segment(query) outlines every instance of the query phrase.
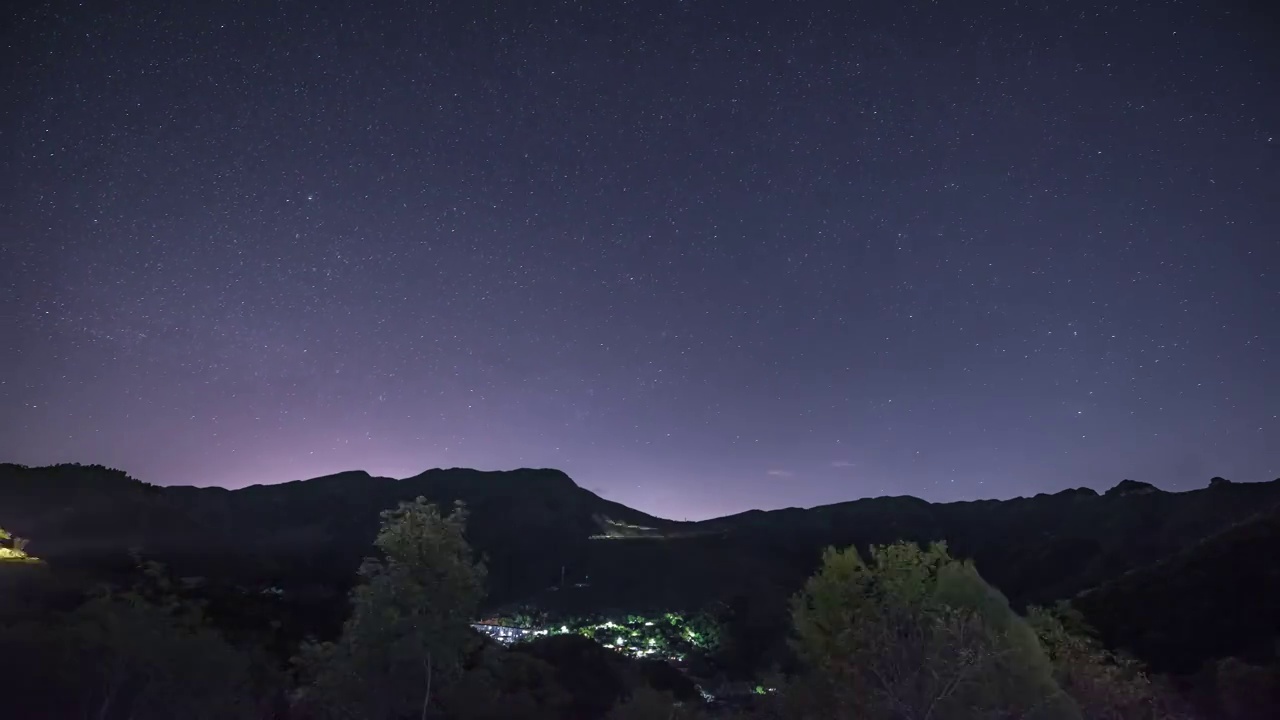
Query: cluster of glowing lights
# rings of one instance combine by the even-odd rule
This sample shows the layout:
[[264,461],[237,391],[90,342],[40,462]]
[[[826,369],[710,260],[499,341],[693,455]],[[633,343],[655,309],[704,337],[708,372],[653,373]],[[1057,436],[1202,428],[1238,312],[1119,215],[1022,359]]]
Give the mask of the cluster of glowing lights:
[[0,562],[39,562],[39,560],[24,551],[25,541],[19,538],[15,538],[8,532],[0,528],[0,541],[8,541],[11,545],[0,545]]
[[683,662],[689,653],[709,651],[714,643],[704,633],[689,627],[687,619],[674,612],[654,618],[631,615],[620,620],[608,619],[598,622],[583,622],[565,623],[548,628],[520,627],[504,623],[475,625],[477,629],[504,643],[511,643],[554,634],[577,634],[594,640],[605,646],[635,658],[661,658]]

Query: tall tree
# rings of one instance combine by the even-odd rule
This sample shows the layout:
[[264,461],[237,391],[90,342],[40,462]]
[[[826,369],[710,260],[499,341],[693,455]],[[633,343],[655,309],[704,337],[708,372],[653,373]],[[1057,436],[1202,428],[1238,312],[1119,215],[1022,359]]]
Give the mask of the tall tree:
[[826,550],[821,568],[793,599],[794,649],[811,673],[796,686],[805,688],[793,714],[804,717],[939,720],[978,717],[1079,718],[1077,709],[1052,680],[1050,666],[1029,626],[1014,614],[1003,597],[983,581],[971,564],[952,559],[943,543],[922,548],[911,543],[874,547],[867,563],[854,548]]
[[421,497],[382,514],[382,525],[374,544],[382,556],[365,560],[359,571],[360,583],[351,594],[351,614],[337,642],[307,645],[297,660],[305,677],[311,678],[304,704],[310,714],[320,717],[392,720],[429,717],[434,712],[442,685],[455,677],[473,634],[469,627],[482,600],[485,569],[474,558],[464,536],[467,514],[460,502],[447,517]]

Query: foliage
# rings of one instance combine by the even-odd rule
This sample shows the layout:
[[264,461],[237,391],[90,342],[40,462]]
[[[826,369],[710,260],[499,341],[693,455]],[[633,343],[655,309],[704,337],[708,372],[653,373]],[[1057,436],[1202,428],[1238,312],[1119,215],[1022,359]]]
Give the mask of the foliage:
[[574,634],[558,634],[519,644],[513,648],[513,652],[528,655],[547,663],[556,670],[558,682],[572,698],[570,716],[578,718],[600,718],[622,697],[639,683],[638,673],[633,662],[626,657],[587,638]]
[[82,717],[168,720],[175,717],[216,720],[260,717],[270,689],[265,685],[270,676],[249,655],[234,648],[204,622],[199,606],[179,599],[161,566],[146,562],[140,579],[128,590],[105,588],[72,613],[0,627],[0,676],[23,691],[0,695],[0,716],[8,718]]
[[469,627],[481,600],[485,569],[475,561],[464,537],[467,514],[461,503],[446,517],[422,497],[382,514],[382,528],[374,542],[383,557],[366,559],[359,571],[360,583],[351,595],[352,613],[336,643],[310,644],[299,654],[298,666],[307,682],[305,706],[315,716],[372,720],[427,716],[437,701],[435,694],[460,673],[462,658],[475,639]]
[[703,716],[695,706],[689,706],[678,703],[670,694],[645,687],[637,689],[611,709],[607,716],[607,720],[693,720]]
[[1211,716],[1228,720],[1257,720],[1272,719],[1276,717],[1276,709],[1280,707],[1280,666],[1263,667],[1246,663],[1234,658],[1228,658],[1215,663],[1212,668],[1214,705]]
[[812,673],[807,701],[820,699],[816,706],[800,711],[813,716],[930,719],[1009,716],[1057,718],[1079,717],[1075,708],[1052,681],[1050,666],[1029,627],[1010,610],[1006,600],[980,578],[971,564],[952,559],[944,544],[935,544],[923,549],[911,543],[873,547],[867,564],[854,548],[826,550],[821,568],[793,600],[794,649]]
[[1185,716],[1168,691],[1151,681],[1141,664],[1129,657],[1107,651],[1093,636],[1082,615],[1064,603],[1052,608],[1031,607],[1028,612],[1028,619],[1053,664],[1055,680],[1076,702],[1089,720],[1163,720]]
[[567,717],[573,700],[557,680],[555,669],[545,661],[524,653],[511,652],[486,644],[475,653],[456,683],[444,695],[441,704],[447,716],[456,720],[536,720]]
[[767,668],[779,668],[792,664],[792,655],[786,641],[789,628],[789,615],[786,595],[771,589],[764,589],[756,592],[736,594],[717,608],[721,631],[719,646],[715,648],[713,660],[732,680],[749,680]]
[[498,616],[500,621],[513,627],[528,628],[539,628],[548,626],[551,621],[547,612],[535,606],[524,604],[503,616]]

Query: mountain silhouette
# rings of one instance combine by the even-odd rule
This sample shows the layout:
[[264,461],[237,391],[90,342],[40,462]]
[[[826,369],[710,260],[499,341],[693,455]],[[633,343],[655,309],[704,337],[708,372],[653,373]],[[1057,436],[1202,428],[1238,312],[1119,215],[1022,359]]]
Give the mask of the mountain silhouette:
[[[234,489],[149,485],[116,470],[94,465],[25,466],[0,464],[0,527],[29,540],[28,551],[54,567],[75,568],[90,574],[120,565],[135,551],[168,564],[180,573],[254,586],[325,588],[339,601],[376,534],[380,512],[419,495],[445,506],[461,500],[469,509],[468,538],[489,566],[489,600],[493,608],[523,603],[561,612],[695,610],[713,603],[756,603],[778,609],[816,567],[823,547],[944,539],[956,555],[974,559],[985,578],[1008,595],[1015,606],[1081,597],[1080,605],[1116,638],[1114,606],[1138,615],[1154,593],[1167,608],[1195,591],[1184,584],[1218,582],[1213,572],[1200,572],[1189,581],[1170,569],[1189,553],[1216,553],[1221,535],[1280,505],[1280,482],[1214,482],[1210,488],[1171,493],[1130,479],[1102,494],[1086,488],[1000,501],[932,503],[913,497],[878,497],[805,509],[757,510],[699,522],[678,522],[652,516],[587,491],[560,470],[538,469],[487,472],[465,469],[434,469],[402,480],[353,471],[306,480]],[[1186,662],[1240,651],[1230,641],[1191,650]],[[1131,642],[1145,655],[1165,650],[1157,643]],[[1278,601],[1273,581],[1261,603]],[[1146,592],[1143,604],[1120,601]]]

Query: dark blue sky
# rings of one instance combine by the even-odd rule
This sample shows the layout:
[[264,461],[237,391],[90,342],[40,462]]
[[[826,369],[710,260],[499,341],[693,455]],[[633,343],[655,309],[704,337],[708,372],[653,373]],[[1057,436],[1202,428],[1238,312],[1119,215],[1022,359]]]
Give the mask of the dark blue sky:
[[36,464],[71,460],[115,466],[151,483],[241,486],[357,468],[400,477],[438,466],[563,468],[583,486],[644,510],[678,518],[898,493],[938,500],[1002,497],[1138,479],[1176,490],[1204,485],[1212,475],[1252,481],[1280,476],[1280,72],[1275,12],[1258,3],[729,2],[239,3],[19,3],[4,10],[0,188],[0,460]]

